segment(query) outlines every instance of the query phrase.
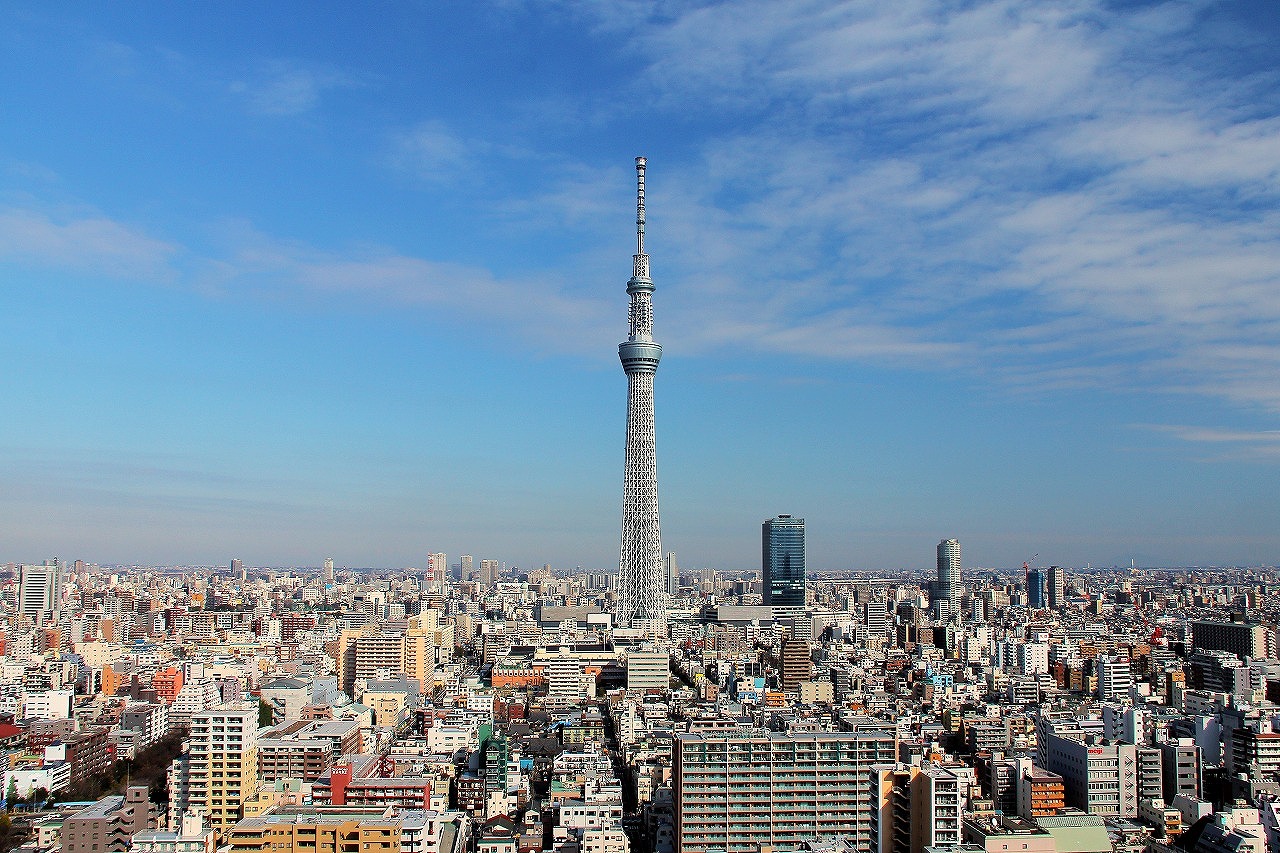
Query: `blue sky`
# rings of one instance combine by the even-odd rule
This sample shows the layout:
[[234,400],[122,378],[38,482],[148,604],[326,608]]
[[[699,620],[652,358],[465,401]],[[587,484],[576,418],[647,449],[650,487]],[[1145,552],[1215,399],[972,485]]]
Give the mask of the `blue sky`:
[[626,392],[615,346],[625,335],[636,154],[647,155],[656,336],[665,347],[656,396],[663,543],[686,566],[757,567],[760,520],[783,511],[806,517],[811,568],[929,566],[939,538],[960,538],[966,566],[1012,566],[1031,556],[1066,565],[1276,563],[1280,545],[1280,21],[1271,2],[526,2],[487,3],[9,4],[0,13],[0,493],[0,560],[85,559],[101,562],[299,564],[421,566],[430,550],[526,565],[616,566]]

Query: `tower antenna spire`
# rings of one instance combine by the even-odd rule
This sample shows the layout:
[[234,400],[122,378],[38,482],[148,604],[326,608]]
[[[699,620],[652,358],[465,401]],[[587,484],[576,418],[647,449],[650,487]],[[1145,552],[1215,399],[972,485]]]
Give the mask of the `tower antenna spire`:
[[635,157],[637,176],[637,256],[643,257],[645,253],[644,246],[645,224],[645,173],[647,161],[645,157]]

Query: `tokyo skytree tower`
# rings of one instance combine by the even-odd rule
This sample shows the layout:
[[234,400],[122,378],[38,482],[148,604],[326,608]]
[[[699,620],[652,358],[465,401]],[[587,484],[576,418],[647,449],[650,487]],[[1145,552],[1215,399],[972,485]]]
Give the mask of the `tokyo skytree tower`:
[[619,345],[619,356],[628,379],[628,396],[623,507],[616,623],[619,627],[642,629],[648,633],[665,634],[666,581],[662,566],[657,486],[653,382],[662,349],[653,339],[652,283],[649,272],[649,259],[644,246],[645,220],[645,158],[637,156],[637,250],[633,258],[633,275],[626,286],[630,298],[628,339]]

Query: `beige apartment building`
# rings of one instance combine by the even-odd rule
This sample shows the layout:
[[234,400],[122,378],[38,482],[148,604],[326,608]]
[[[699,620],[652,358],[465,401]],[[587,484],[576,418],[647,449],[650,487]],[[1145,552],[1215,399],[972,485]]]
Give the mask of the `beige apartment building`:
[[192,809],[199,809],[206,815],[212,828],[222,837],[242,816],[244,803],[256,793],[258,773],[258,706],[251,706],[202,711],[192,717],[189,754],[189,804]]

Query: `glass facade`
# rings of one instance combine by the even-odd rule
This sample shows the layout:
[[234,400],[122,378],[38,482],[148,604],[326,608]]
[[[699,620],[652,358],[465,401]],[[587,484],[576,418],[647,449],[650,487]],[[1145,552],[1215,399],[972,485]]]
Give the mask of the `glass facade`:
[[1048,607],[1046,577],[1045,572],[1038,568],[1029,568],[1026,573],[1026,584],[1028,603],[1029,607],[1040,609]]
[[785,515],[780,515],[764,522],[762,526],[762,558],[763,604],[771,606],[804,607],[806,595],[805,541],[804,519]]

